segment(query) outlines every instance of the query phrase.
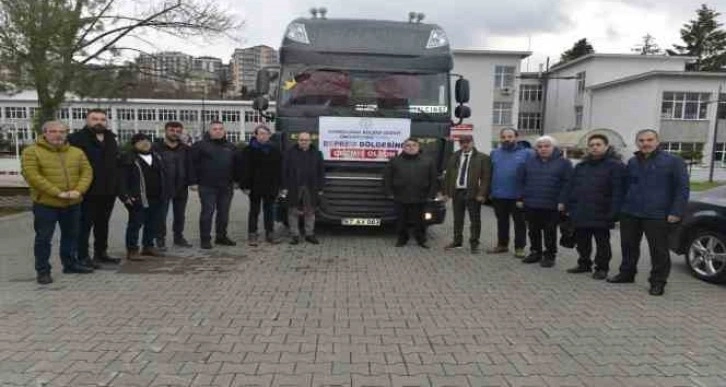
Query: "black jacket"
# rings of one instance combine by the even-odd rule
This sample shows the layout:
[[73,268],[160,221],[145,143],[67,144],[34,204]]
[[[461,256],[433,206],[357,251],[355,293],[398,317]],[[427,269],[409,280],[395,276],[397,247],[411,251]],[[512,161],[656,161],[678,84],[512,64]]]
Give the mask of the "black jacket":
[[625,168],[618,154],[614,152],[611,148],[603,159],[584,158],[575,168],[568,185],[566,207],[575,228],[607,228],[612,227],[622,205],[624,190],[624,176]]
[[83,150],[93,169],[93,181],[90,188],[85,196],[116,196],[118,192],[119,166],[119,149],[115,134],[108,129],[105,133],[105,137],[103,142],[98,141],[94,132],[89,127],[85,127],[81,130],[73,133],[67,138],[70,144]]
[[300,187],[307,187],[310,192],[317,201],[317,193],[323,190],[324,184],[324,170],[323,157],[321,152],[311,145],[309,151],[304,151],[295,145],[285,152],[283,159],[282,176],[282,189],[288,190],[288,198],[294,201],[299,200],[300,191]]
[[235,174],[234,169],[234,163],[236,155],[238,151],[236,147],[225,138],[218,140],[213,140],[209,138],[208,134],[205,134],[204,139],[195,143],[191,148],[191,160],[192,166],[189,170],[190,174],[190,185],[198,185],[210,187],[227,187],[232,185]]
[[160,200],[167,196],[168,187],[165,183],[166,181],[164,164],[160,156],[155,152],[151,152],[153,159],[151,168],[157,175],[160,186],[159,198],[155,198],[148,196],[146,191],[147,183],[144,178],[143,170],[145,161],[134,151],[122,155],[119,184],[119,199],[127,205],[128,199],[133,198],[135,207],[148,207],[149,201],[153,199]]
[[239,171],[238,182],[241,189],[249,189],[253,195],[268,196],[275,196],[279,193],[281,182],[282,155],[279,149],[271,143],[261,144],[254,137],[248,146],[242,150],[240,160],[235,166],[236,170]]
[[165,185],[168,189],[167,194],[167,199],[179,195],[183,195],[187,194],[187,188],[189,184],[189,169],[191,168],[190,147],[182,142],[175,148],[170,148],[162,138],[153,143],[152,149],[162,158],[165,171]]
[[415,155],[409,155],[402,153],[390,160],[384,172],[384,188],[388,196],[393,196],[395,202],[406,204],[423,203],[435,197],[437,189],[437,171],[434,162],[429,157],[425,157],[421,152]]

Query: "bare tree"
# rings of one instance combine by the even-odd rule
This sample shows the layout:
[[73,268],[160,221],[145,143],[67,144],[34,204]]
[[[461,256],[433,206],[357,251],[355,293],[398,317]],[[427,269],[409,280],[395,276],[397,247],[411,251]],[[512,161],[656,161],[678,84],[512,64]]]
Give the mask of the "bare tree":
[[38,122],[54,118],[56,110],[64,101],[67,92],[73,91],[74,81],[86,77],[85,73],[91,64],[111,64],[119,60],[121,51],[128,50],[132,39],[141,39],[144,34],[155,31],[179,37],[218,36],[235,30],[242,25],[220,9],[214,0],[166,0],[139,2],[127,0],[0,0],[0,59],[18,75],[14,80],[17,88],[34,87],[38,94],[39,105]]
[[633,48],[632,52],[638,53],[641,55],[663,55],[664,51],[655,43],[655,39],[651,34],[647,34],[642,38],[642,42]]

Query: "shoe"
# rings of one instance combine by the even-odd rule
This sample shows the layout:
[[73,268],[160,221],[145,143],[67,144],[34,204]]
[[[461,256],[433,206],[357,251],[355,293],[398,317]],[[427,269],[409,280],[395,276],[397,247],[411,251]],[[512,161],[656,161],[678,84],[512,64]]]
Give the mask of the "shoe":
[[200,245],[201,249],[205,249],[206,250],[212,249],[212,245],[210,241],[202,241]]
[[190,248],[193,247],[192,244],[190,244],[183,236],[181,237],[175,237],[174,240],[174,245],[180,247],[186,248]]
[[236,242],[233,241],[226,236],[222,236],[224,237],[217,237],[215,240],[215,244],[225,246],[236,246]]
[[408,241],[409,240],[398,239],[395,245],[395,247],[403,247],[407,245]]
[[131,249],[127,249],[127,255],[126,257],[127,261],[142,261],[145,259],[139,254],[139,250],[136,248],[129,248]]
[[602,270],[597,270],[592,274],[592,278],[598,280],[603,280],[607,278],[607,273],[609,272]]
[[94,270],[103,268],[102,267],[101,265],[98,261],[98,259],[93,259],[95,260],[80,260],[79,263],[82,266],[94,269]]
[[94,257],[94,262],[104,263],[109,264],[120,264],[121,260],[121,259],[117,258],[113,258],[104,253],[98,256]]
[[578,265],[574,267],[566,270],[566,272],[572,274],[588,273],[592,272],[590,268],[585,266]]
[[84,266],[78,264],[74,264],[63,268],[63,273],[66,274],[88,274],[93,273],[94,270],[92,268]]
[[507,246],[503,246],[499,245],[497,246],[486,250],[487,255],[488,254],[498,254],[507,253],[509,250]]
[[620,273],[616,275],[607,279],[608,284],[609,283],[633,283],[634,281],[634,277]]
[[542,260],[542,255],[538,253],[532,253],[522,260],[523,263],[527,264],[531,264],[536,263]]
[[481,250],[478,244],[472,244],[470,250],[471,254],[480,254],[481,252]]
[[522,259],[526,257],[526,253],[524,248],[518,248],[520,249],[515,249],[515,253],[514,254],[515,258]]
[[273,233],[267,233],[265,239],[266,242],[270,244],[279,244],[279,240],[276,238],[275,238]]
[[44,273],[42,274],[38,274],[37,277],[37,282],[38,284],[45,285],[53,283],[53,279],[49,273]]
[[161,238],[157,239],[156,239],[155,243],[156,247],[159,251],[166,251],[167,249],[165,239],[159,239]]
[[296,236],[293,236],[290,241],[290,245],[298,245],[300,242],[300,237]]
[[430,247],[427,243],[426,241],[417,241],[417,245],[422,248],[427,249],[431,248]]
[[313,235],[309,236],[306,236],[305,239],[308,242],[312,244],[316,245],[320,244],[319,240]]
[[540,266],[544,268],[550,268],[554,266],[555,264],[555,258],[543,258],[540,262]]
[[257,247],[258,245],[258,235],[255,233],[250,233],[248,237],[248,246],[253,247]]
[[444,247],[444,249],[448,250],[453,249],[458,249],[463,247],[463,245],[462,243],[452,242]]
[[141,251],[140,255],[145,256],[158,257],[162,257],[163,255],[160,251],[152,247],[144,247]]
[[650,295],[655,296],[662,296],[664,293],[665,284],[663,283],[652,283],[649,292]]

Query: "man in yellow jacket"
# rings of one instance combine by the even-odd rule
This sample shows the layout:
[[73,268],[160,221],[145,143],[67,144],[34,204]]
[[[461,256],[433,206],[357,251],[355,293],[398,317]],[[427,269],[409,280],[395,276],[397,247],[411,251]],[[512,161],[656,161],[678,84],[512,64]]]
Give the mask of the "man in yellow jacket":
[[59,121],[50,121],[43,124],[42,135],[35,144],[25,149],[22,155],[22,174],[29,185],[33,202],[34,228],[36,233],[34,245],[35,265],[38,284],[52,284],[50,259],[51,243],[56,224],[59,223],[61,231],[60,254],[64,273],[90,273],[94,269],[81,265],[77,260],[77,242],[80,223],[80,204],[84,193],[88,190],[93,178],[93,171],[83,151],[67,144],[66,139],[68,132],[67,126]]

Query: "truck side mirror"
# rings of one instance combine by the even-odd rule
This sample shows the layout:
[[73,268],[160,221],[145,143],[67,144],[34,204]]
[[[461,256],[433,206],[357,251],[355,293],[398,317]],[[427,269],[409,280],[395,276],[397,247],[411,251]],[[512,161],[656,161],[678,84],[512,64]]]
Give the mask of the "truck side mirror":
[[253,102],[253,109],[259,111],[266,111],[269,107],[269,101],[264,95],[260,95],[254,99]]
[[459,78],[455,84],[455,98],[457,103],[461,104],[469,102],[470,98],[470,94],[469,81],[463,78]]
[[468,118],[471,116],[471,110],[468,106],[462,105],[455,107],[455,116],[461,120]]
[[266,95],[269,93],[270,89],[271,77],[270,72],[266,69],[262,69],[258,71],[256,81],[256,91],[261,95]]

